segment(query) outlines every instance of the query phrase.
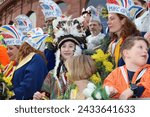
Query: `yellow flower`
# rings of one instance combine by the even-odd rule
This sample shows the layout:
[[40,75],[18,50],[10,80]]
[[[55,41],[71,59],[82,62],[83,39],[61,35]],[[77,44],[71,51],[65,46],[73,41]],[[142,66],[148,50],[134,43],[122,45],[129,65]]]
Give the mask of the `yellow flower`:
[[7,90],[7,94],[9,98],[15,95],[13,91],[11,91]]
[[106,72],[111,72],[113,69],[113,64],[110,62],[106,60],[102,62],[104,63],[103,64],[105,67]]
[[90,78],[91,81],[95,84],[97,84],[101,82],[101,80],[100,76],[98,76],[95,74],[93,74]]
[[112,55],[110,53],[106,53],[105,55],[107,58]]
[[6,85],[11,86],[12,85],[11,78],[9,77],[3,77],[3,80],[8,84]]
[[77,98],[78,88],[77,86],[76,88],[71,90],[70,99],[76,99]]
[[94,54],[91,56],[93,60],[94,59],[96,62],[100,62],[107,59],[108,55],[107,54],[105,55],[103,51],[101,49],[97,49],[99,50],[96,50],[96,54]]
[[3,69],[4,71],[4,67],[1,63],[0,66],[0,72],[1,74]]
[[45,42],[52,43],[54,39],[51,37],[47,37],[45,41]]

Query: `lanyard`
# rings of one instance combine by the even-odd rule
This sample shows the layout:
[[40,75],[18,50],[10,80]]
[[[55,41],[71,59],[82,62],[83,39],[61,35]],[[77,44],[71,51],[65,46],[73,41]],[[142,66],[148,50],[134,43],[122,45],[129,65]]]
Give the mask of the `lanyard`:
[[[125,71],[124,66],[120,67],[121,71],[125,81],[126,81],[127,85],[129,83],[127,75]],[[136,83],[139,79],[140,81],[140,79],[144,74],[146,72],[147,68],[144,68],[138,75],[136,79]]]

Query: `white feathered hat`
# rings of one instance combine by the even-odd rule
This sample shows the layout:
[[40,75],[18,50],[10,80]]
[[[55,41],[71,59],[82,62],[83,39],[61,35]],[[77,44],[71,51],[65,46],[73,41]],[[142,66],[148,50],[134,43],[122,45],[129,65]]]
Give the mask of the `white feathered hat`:
[[73,41],[71,42],[75,43],[76,46],[74,52],[74,56],[76,56],[82,54],[82,50],[86,48],[85,43],[85,32],[81,32],[77,27],[79,24],[74,22],[74,20],[72,20],[69,16],[69,18],[61,23],[61,22],[57,24],[62,24],[60,25],[59,26],[59,30],[58,30],[54,33],[55,37],[55,41],[57,46],[57,50],[55,56],[56,54],[56,62],[54,70],[54,77],[57,78],[57,75],[59,71],[57,70],[60,70],[61,64],[60,66],[61,60],[60,49],[63,44],[64,43],[68,41]]

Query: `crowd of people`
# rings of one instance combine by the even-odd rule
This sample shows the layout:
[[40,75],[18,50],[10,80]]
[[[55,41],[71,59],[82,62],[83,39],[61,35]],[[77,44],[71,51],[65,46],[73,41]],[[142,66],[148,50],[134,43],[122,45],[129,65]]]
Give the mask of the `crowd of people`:
[[[52,18],[46,22],[49,22],[46,33],[43,32],[42,27],[36,27],[25,33],[20,31],[15,25],[4,25],[0,27],[0,57],[1,71],[1,78],[9,79],[11,83],[12,87],[7,87],[7,82],[5,81],[6,86],[2,85],[2,81],[0,81],[0,96],[9,90],[13,94],[8,98],[7,94],[4,99],[0,97],[0,99],[32,100],[73,99],[83,100],[88,99],[121,99],[126,100],[132,98],[150,98],[150,25],[146,22],[150,20],[150,11],[149,13],[146,0],[131,0],[131,3],[122,4],[119,0],[107,0],[108,17],[107,18],[108,30],[104,34],[103,24],[100,19],[97,9],[93,6],[89,6],[85,9],[82,10],[81,16],[74,18],[67,16]],[[108,75],[102,80],[102,75],[100,71],[103,71],[104,68]],[[93,60],[92,56],[97,52],[101,52],[100,56]],[[106,70],[110,68],[110,62],[112,65],[113,70]],[[100,60],[102,64],[96,65]],[[105,60],[109,56],[109,62]],[[133,14],[132,10],[137,10]]]

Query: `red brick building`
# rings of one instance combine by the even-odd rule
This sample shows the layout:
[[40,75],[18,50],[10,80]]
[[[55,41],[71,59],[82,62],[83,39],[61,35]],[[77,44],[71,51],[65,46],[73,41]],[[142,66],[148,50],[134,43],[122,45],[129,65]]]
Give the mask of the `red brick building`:
[[[20,14],[25,14],[31,18],[34,22],[34,25],[42,27],[44,24],[44,16],[41,10],[41,8],[39,4],[39,0],[0,0],[0,25],[8,24],[14,21],[15,17],[19,15]],[[100,4],[104,4],[105,0],[54,0],[60,7],[62,10],[64,14],[69,15],[73,15],[71,16],[76,17],[80,16],[81,12],[83,7],[86,7],[92,4],[94,6],[98,6],[98,2]]]

